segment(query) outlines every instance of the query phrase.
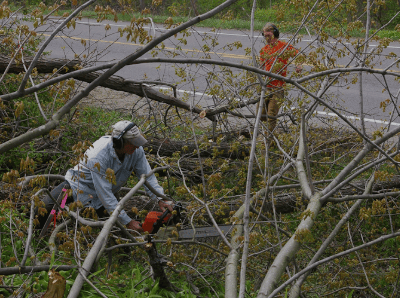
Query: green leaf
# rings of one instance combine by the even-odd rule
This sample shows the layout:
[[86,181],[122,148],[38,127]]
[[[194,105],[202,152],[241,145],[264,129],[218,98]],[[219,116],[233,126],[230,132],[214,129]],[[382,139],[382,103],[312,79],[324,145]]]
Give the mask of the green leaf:
[[104,268],[102,269],[101,269],[96,272],[92,274],[91,274],[89,278],[93,276],[95,276],[99,274],[100,273],[106,269]]

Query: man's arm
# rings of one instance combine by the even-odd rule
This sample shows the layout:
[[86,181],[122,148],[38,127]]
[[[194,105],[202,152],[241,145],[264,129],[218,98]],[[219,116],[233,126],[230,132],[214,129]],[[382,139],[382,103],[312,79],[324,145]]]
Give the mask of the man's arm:
[[[118,201],[112,191],[112,181],[109,181],[111,177],[107,177],[106,170],[108,169],[107,164],[101,161],[95,159],[93,160],[89,160],[87,165],[90,169],[94,188],[96,191],[97,196],[106,210],[111,214],[115,209],[118,203]],[[133,220],[128,216],[124,210],[122,210],[119,215],[118,219],[122,224],[126,225]]]
[[[141,148],[136,149],[137,159],[135,166],[135,172],[139,180],[142,174],[147,174],[152,170],[148,162],[142,147]],[[173,209],[171,205],[167,200],[159,198],[153,193],[145,186],[146,194],[152,199],[158,201],[159,208],[163,211],[165,211],[165,208],[169,209],[172,213]],[[159,185],[157,180],[154,174],[147,178],[147,182],[158,192],[161,194],[165,194],[163,188]]]
[[[137,160],[136,161],[134,170],[137,177],[140,179],[143,174],[147,175],[151,170],[151,168],[148,162],[143,149],[142,147],[139,147],[135,152]],[[159,193],[164,195],[164,191],[163,188],[159,185],[157,180],[154,174],[153,174],[145,180]],[[159,200],[155,194],[153,194],[145,185],[145,189],[148,196],[152,199],[157,201]]]

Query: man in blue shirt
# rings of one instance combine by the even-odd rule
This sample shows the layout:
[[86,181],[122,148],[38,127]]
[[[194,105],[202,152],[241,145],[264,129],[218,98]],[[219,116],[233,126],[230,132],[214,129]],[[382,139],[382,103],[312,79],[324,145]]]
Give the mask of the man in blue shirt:
[[[118,201],[115,195],[128,180],[133,171],[139,179],[142,174],[148,174],[151,170],[142,146],[148,141],[141,135],[139,128],[131,122],[127,121],[119,121],[113,127],[112,136],[104,136],[94,142],[92,147],[87,150],[83,159],[72,169],[68,170],[65,176],[65,181],[62,188],[68,186],[72,189],[74,201],[80,201],[86,207],[93,207],[101,218],[105,210],[110,214],[116,208]],[[119,215],[118,220],[128,228],[141,232],[143,230],[138,222],[132,219],[122,210]],[[157,197],[145,186],[146,192],[151,199],[158,202],[160,209],[164,211],[166,207],[172,212],[171,202]],[[164,194],[163,189],[158,183],[156,178],[153,173],[146,181],[160,194]],[[46,209],[48,209],[49,198],[45,198]]]

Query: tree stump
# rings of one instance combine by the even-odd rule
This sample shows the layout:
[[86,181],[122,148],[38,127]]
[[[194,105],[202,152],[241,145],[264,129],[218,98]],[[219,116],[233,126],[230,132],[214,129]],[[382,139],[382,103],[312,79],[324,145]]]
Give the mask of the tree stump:
[[47,290],[41,298],[63,298],[66,287],[66,279],[53,269],[51,270],[50,270],[48,274],[49,276],[49,280]]

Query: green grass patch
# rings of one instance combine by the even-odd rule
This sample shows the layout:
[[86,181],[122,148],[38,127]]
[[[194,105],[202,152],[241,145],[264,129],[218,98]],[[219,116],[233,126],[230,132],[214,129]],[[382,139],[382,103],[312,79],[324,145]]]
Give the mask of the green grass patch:
[[[277,13],[276,9],[273,8],[269,9],[257,9],[254,16],[254,30],[261,30],[267,21],[278,23],[282,33],[294,32],[298,29],[297,25],[294,25],[290,16],[293,13],[289,13],[287,19],[283,20],[277,20]],[[236,17],[231,19],[225,19],[220,16],[216,16],[205,20],[197,24],[196,27],[206,27],[222,29],[235,29],[250,30],[251,25],[250,18],[245,19]],[[165,24],[166,20],[172,16],[169,15],[147,14],[142,15],[138,12],[132,14],[122,13],[117,14],[119,21],[130,22],[133,17],[137,19],[144,18],[148,18],[150,24],[150,19],[157,24]],[[400,39],[400,31],[396,30],[382,30],[378,32],[377,36],[383,38],[390,38],[396,41]],[[188,21],[193,17],[183,16],[173,16],[172,18],[175,23],[183,23]],[[353,37],[364,37],[365,33],[360,30],[352,30],[346,33]],[[92,11],[83,11],[82,16],[87,18],[96,19],[98,18],[97,14]],[[72,13],[73,10],[68,9],[58,11],[55,15],[61,16],[65,13]],[[330,35],[336,36],[338,32],[332,29],[323,29]],[[114,22],[114,16],[110,15],[101,22],[106,23],[109,21]],[[303,29],[298,33],[305,35],[308,34],[307,30]],[[371,30],[372,34],[376,30]],[[313,31],[311,34],[315,34]]]

